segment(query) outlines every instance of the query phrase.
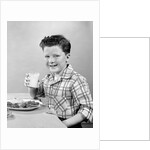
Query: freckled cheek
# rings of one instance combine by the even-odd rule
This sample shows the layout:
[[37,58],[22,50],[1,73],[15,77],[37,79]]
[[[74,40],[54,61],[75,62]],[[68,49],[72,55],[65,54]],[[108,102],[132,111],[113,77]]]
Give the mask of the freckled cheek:
[[47,61],[45,63],[47,67],[49,64],[49,62]]

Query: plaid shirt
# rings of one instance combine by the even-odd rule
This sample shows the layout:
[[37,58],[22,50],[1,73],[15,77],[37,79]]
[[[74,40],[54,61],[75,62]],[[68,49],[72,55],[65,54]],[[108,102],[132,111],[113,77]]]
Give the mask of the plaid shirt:
[[54,78],[52,74],[49,74],[47,75],[43,78],[39,88],[39,93],[43,93],[46,98],[48,99],[49,103],[49,107],[53,107],[58,117],[60,117],[66,119],[71,117],[78,113],[80,113],[86,117],[87,121],[93,122],[93,103],[91,95],[88,84],[85,78],[73,70],[72,66],[70,65],[68,65],[68,66],[63,72],[60,78],[56,80],[54,80]]

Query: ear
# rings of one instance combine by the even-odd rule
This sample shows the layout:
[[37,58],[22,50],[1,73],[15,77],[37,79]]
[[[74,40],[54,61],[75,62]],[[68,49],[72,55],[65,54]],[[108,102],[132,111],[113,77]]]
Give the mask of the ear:
[[69,52],[67,55],[66,53],[66,58],[67,58],[66,62],[68,62],[70,57],[70,56]]
[[70,53],[66,54],[67,59],[71,58],[70,57],[70,54],[68,54]]

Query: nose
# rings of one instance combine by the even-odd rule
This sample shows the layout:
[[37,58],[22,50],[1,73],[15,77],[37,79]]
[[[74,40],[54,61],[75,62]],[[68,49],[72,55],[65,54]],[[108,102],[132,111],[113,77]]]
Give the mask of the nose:
[[55,58],[53,57],[49,57],[48,62],[50,63],[54,63],[55,62]]

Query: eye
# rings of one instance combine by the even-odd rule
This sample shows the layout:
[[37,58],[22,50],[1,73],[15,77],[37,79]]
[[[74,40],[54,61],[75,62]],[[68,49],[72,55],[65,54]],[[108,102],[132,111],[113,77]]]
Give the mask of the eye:
[[45,55],[45,58],[49,58],[49,56],[47,55]]
[[56,58],[60,57],[61,56],[56,54],[54,55],[52,56]]

